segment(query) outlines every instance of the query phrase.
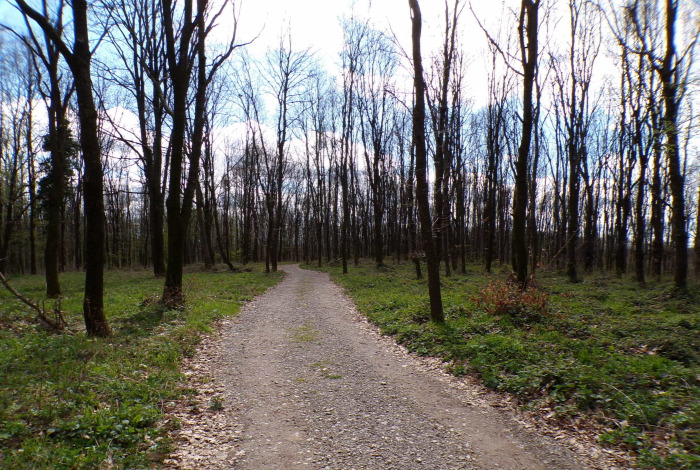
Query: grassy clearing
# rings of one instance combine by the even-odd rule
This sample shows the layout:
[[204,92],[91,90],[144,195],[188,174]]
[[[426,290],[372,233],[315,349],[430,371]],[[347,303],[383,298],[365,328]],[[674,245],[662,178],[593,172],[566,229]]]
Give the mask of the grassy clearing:
[[426,282],[415,280],[411,264],[382,268],[366,263],[343,275],[338,267],[325,268],[346,289],[368,318],[415,353],[445,358],[454,374],[474,373],[490,388],[514,394],[526,406],[545,410],[550,418],[572,424],[582,417],[597,419],[607,430],[599,436],[602,442],[630,449],[638,455],[638,466],[652,468],[697,468],[700,464],[700,353],[699,349],[700,287],[696,284],[684,295],[675,294],[670,285],[663,283],[640,287],[631,280],[598,274],[588,276],[582,284],[568,284],[562,276],[543,271],[538,274],[537,287],[522,293],[505,282],[507,271],[487,277],[480,266],[472,266],[469,273],[442,279],[446,323],[440,326],[430,323]]
[[[168,402],[180,399],[188,390],[184,389],[179,367],[181,357],[193,354],[201,333],[208,332],[212,321],[236,313],[241,304],[280,280],[282,275],[266,275],[258,267],[252,271],[235,274],[198,272],[185,275],[187,306],[181,310],[163,311],[156,302],[162,289],[162,280],[156,279],[148,272],[107,272],[105,279],[105,303],[107,316],[115,332],[113,338],[103,339],[88,338],[81,332],[73,336],[49,334],[26,322],[31,315],[3,289],[0,295],[0,467],[10,469],[43,468],[148,468],[157,463],[168,450],[166,431],[158,426]],[[61,279],[64,295],[61,306],[67,313],[66,318],[74,329],[82,331],[82,273],[65,273]],[[44,281],[41,276],[22,276],[11,279],[12,284],[26,296],[35,299],[43,299]]]

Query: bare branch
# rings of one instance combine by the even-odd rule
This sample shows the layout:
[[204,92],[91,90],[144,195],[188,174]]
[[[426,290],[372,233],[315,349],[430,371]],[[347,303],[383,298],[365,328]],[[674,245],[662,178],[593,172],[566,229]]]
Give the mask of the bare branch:
[[490,43],[499,53],[503,59],[506,66],[518,75],[523,76],[523,72],[518,70],[511,65],[511,61],[515,60],[516,58],[510,54],[502,50],[500,46],[496,41],[490,34],[487,29],[483,26],[473,9],[470,2],[469,8],[478,24],[480,28],[485,34],[487,38]]

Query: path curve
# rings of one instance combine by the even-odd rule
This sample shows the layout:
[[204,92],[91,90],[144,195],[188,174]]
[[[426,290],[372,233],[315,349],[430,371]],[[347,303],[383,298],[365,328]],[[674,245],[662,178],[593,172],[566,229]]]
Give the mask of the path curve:
[[[237,317],[222,324],[222,336],[206,347],[198,366],[201,385],[211,400],[181,415],[180,447],[165,464],[183,468],[288,469],[306,468],[321,469],[371,468],[376,469],[583,469],[591,461],[563,447],[562,442],[539,434],[521,425],[510,413],[485,405],[476,388],[457,387],[441,373],[417,366],[417,359],[385,341],[355,310],[352,303],[326,274],[285,264],[286,279],[243,308]],[[209,412],[203,414],[201,406],[208,406]]]

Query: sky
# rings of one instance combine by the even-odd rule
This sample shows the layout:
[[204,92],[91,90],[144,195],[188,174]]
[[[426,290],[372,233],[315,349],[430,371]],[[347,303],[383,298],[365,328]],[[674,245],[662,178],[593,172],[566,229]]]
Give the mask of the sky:
[[[342,46],[342,32],[339,19],[344,16],[372,17],[375,24],[379,29],[392,28],[401,39],[410,39],[410,18],[407,0],[259,0],[253,1],[243,0],[241,12],[241,24],[245,26],[244,36],[251,36],[260,31],[260,37],[252,47],[253,51],[275,46],[282,31],[288,27],[291,32],[294,43],[301,48],[311,47],[327,60],[334,60]],[[422,1],[426,15],[434,8],[442,5],[440,0]]]
[[[370,18],[374,27],[394,35],[403,50],[410,51],[411,39],[411,24],[408,0],[231,0],[237,5],[239,42],[252,42],[247,49],[253,57],[261,57],[266,51],[278,47],[281,36],[291,35],[293,48],[298,49],[310,49],[329,73],[339,75],[339,52],[342,47],[343,36],[340,17]],[[477,108],[486,104],[489,68],[485,64],[484,56],[487,44],[487,39],[476,18],[496,37],[500,25],[506,26],[504,33],[514,34],[514,17],[519,11],[520,0],[461,0],[463,10],[459,20],[458,35],[460,46],[467,54],[466,93],[472,97]],[[427,67],[431,56],[439,52],[444,32],[444,20],[445,0],[419,0],[423,16],[423,57]],[[212,40],[229,41],[232,28],[231,17],[229,12],[220,17]],[[566,10],[552,15],[562,17],[550,33],[556,42],[565,47],[568,35],[560,33],[567,25]],[[612,58],[606,58],[602,51],[595,80],[607,74],[617,75]],[[0,22],[12,21],[16,14],[12,6],[15,0],[0,0]],[[564,0],[550,0],[544,3],[560,9],[567,7]],[[407,72],[402,79],[408,90],[411,86]],[[700,0],[690,0],[691,4],[696,4],[700,12]],[[30,4],[38,4],[38,0],[30,0]],[[451,9],[455,0],[448,0]],[[225,0],[209,0],[217,3]]]
[[[411,20],[408,0],[242,0],[238,14],[239,21],[238,40],[242,42],[254,41],[247,48],[253,57],[260,57],[269,49],[277,48],[281,36],[290,31],[294,49],[309,49],[314,52],[325,69],[332,74],[340,75],[339,54],[342,48],[343,36],[340,18],[347,17],[370,18],[374,27],[394,35],[401,47],[410,53],[411,47]],[[475,78],[467,83],[471,96],[486,97],[487,72],[480,63],[487,44],[486,37],[475,19],[475,14],[486,28],[495,30],[501,18],[510,14],[510,10],[519,8],[520,0],[478,0],[470,2],[461,0],[463,9],[458,23],[458,37],[469,58],[470,65],[468,73]],[[423,22],[422,52],[426,63],[431,55],[439,51],[443,40],[445,0],[420,0]],[[231,27],[218,28],[223,40],[230,33]],[[227,19],[222,19],[220,23],[225,26]],[[451,10],[455,0],[449,0]]]
[[[291,34],[293,46],[298,49],[310,48],[328,71],[332,73],[338,72],[339,53],[343,40],[340,18],[354,15],[360,18],[371,17],[375,28],[394,33],[399,43],[405,50],[410,51],[411,37],[411,24],[408,0],[231,0],[238,5],[238,42],[254,41],[247,47],[252,56],[261,56],[267,50],[279,46],[280,35],[286,35],[287,29]],[[461,0],[464,9],[460,18],[459,37],[469,54],[477,54],[486,47],[485,35],[478,26],[471,11],[470,6],[485,25],[494,27],[502,15],[503,8],[517,8],[521,0],[472,0]],[[432,51],[437,51],[440,47],[444,25],[445,0],[419,0],[423,16],[423,54],[427,59]],[[12,0],[0,0],[0,22],[17,26],[19,17]],[[219,17],[218,27],[214,29],[213,40],[228,41],[232,30],[230,12]],[[38,0],[29,0],[30,5],[39,6]],[[448,0],[452,9],[454,0]]]
[[[227,0],[237,5],[238,29],[237,38],[239,42],[252,42],[248,47],[249,54],[260,57],[269,49],[274,49],[279,45],[280,37],[290,33],[293,47],[297,49],[309,49],[314,52],[325,69],[332,74],[339,74],[339,52],[342,47],[342,28],[340,22],[341,17],[371,18],[374,28],[392,33],[405,51],[410,51],[411,39],[411,21],[408,0]],[[485,35],[477,23],[475,16],[491,32],[495,35],[501,21],[514,25],[512,18],[519,10],[520,0],[461,0],[463,10],[458,23],[458,38],[469,59],[468,79],[468,92],[477,99],[477,103],[486,96],[487,71],[483,65],[483,56],[487,43]],[[444,20],[445,0],[419,0],[423,16],[423,35],[422,46],[424,61],[428,61],[431,55],[439,52],[444,32]],[[227,12],[220,17],[212,37],[213,41],[228,42],[232,29],[231,13]],[[17,24],[18,15],[13,6],[15,0],[0,0],[0,22]],[[550,3],[562,7],[565,1],[557,0]],[[38,5],[38,0],[29,0],[29,4]],[[448,0],[451,10],[455,0]],[[209,0],[215,4],[225,0]]]

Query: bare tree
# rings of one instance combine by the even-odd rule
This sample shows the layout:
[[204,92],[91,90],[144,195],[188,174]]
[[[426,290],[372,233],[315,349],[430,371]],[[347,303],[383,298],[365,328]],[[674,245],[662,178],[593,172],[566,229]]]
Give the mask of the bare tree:
[[[580,185],[583,162],[587,160],[587,138],[592,112],[589,98],[593,69],[600,48],[601,38],[600,22],[597,11],[591,4],[575,0],[569,0],[570,38],[569,49],[566,58],[570,69],[565,72],[554,65],[556,83],[559,93],[559,100],[566,132],[565,138],[569,167],[568,229],[566,238],[567,272],[570,282],[578,282],[577,265],[577,248],[579,237],[579,225]],[[557,63],[558,59],[553,59],[553,63]]]
[[342,234],[342,268],[344,274],[348,272],[347,262],[349,247],[351,217],[349,175],[353,157],[352,153],[353,147],[352,143],[355,136],[355,127],[354,127],[357,102],[356,92],[358,76],[362,74],[361,65],[361,60],[368,30],[368,24],[352,19],[343,24],[345,38],[341,58],[343,66],[343,101],[341,113],[342,117],[342,143],[340,167],[340,174],[342,194],[343,217],[341,230]]
[[363,151],[371,196],[373,219],[373,251],[375,260],[378,267],[384,266],[384,244],[383,223],[386,204],[384,199],[385,163],[392,135],[390,127],[392,122],[393,104],[392,100],[393,78],[398,63],[392,43],[386,34],[378,30],[369,28],[365,33],[361,63],[362,72],[359,85],[360,103],[360,129],[363,145]]
[[435,67],[436,73],[439,77],[432,93],[428,93],[430,111],[432,119],[432,125],[435,143],[435,150],[433,157],[435,172],[434,194],[435,210],[437,221],[435,229],[437,244],[438,257],[444,256],[446,277],[450,275],[450,265],[449,260],[451,247],[450,243],[451,210],[449,201],[450,197],[450,174],[452,167],[451,138],[448,134],[448,130],[452,127],[449,121],[449,110],[448,93],[451,80],[451,71],[456,52],[456,33],[458,19],[462,9],[459,4],[459,0],[455,0],[451,15],[447,0],[445,0],[445,27],[442,51],[442,55]]
[[518,282],[525,286],[528,273],[528,258],[526,234],[526,228],[527,220],[526,216],[528,195],[527,184],[527,174],[531,140],[534,122],[533,111],[533,87],[537,70],[538,46],[538,11],[540,4],[540,0],[522,0],[518,29],[519,40],[523,73],[523,94],[522,135],[515,167],[515,183],[513,199],[513,217],[512,246],[513,266]]
[[[28,16],[24,12],[24,17],[27,33],[20,38],[32,53],[34,69],[41,78],[38,85],[38,90],[46,105],[48,117],[48,129],[43,141],[43,150],[50,152],[50,158],[45,164],[48,173],[42,182],[44,206],[47,214],[46,241],[44,255],[46,286],[47,297],[54,298],[61,296],[59,274],[59,256],[60,250],[61,212],[63,207],[66,184],[66,176],[69,171],[68,152],[72,140],[67,117],[69,102],[74,91],[73,81],[65,77],[61,65],[61,52],[46,30],[42,30],[40,35],[35,32]],[[65,5],[61,0],[55,10],[55,16],[51,18],[49,5],[46,0],[42,0],[42,12],[60,37],[64,35],[63,14]]]
[[[681,102],[685,93],[688,74],[691,67],[694,50],[700,36],[700,25],[693,25],[687,39],[677,37],[676,33],[679,5],[678,0],[665,0],[663,14],[659,10],[659,5],[655,2],[634,0],[622,7],[623,19],[615,18],[613,30],[620,44],[632,53],[641,54],[647,57],[651,66],[658,75],[661,81],[664,110],[661,123],[665,140],[665,146],[672,200],[672,235],[674,250],[674,283],[678,289],[685,289],[688,275],[688,237],[686,221],[685,186],[685,176],[680,156],[678,118]],[[656,29],[651,32],[647,26],[650,17],[663,15],[663,32]],[[624,40],[625,24],[631,24],[638,45],[630,44]],[[658,189],[652,181],[652,197],[658,197]],[[657,38],[663,38],[663,53],[658,43]],[[679,52],[676,48],[677,43],[685,43]],[[653,153],[661,149],[655,143]]]
[[[213,26],[229,5],[224,1],[217,10],[210,10],[208,0],[197,0],[196,5],[190,0],[184,0],[182,15],[175,10],[172,0],[163,0],[163,22],[165,30],[165,48],[168,76],[172,93],[170,149],[170,165],[168,195],[166,203],[168,240],[167,263],[163,296],[163,302],[168,305],[176,306],[185,301],[182,286],[185,240],[196,190],[199,184],[199,171],[203,140],[208,86],[221,66],[240,45],[236,44],[237,19],[235,6],[233,10],[233,29],[230,42],[210,62],[207,58],[206,39]],[[191,148],[188,149],[186,139],[188,119],[188,98],[192,74],[195,69],[194,102],[194,113],[191,131]],[[189,150],[188,167],[184,190],[181,185],[187,149]]]
[[508,95],[513,91],[511,69],[506,66],[501,77],[497,77],[497,49],[490,43],[490,58],[492,67],[488,77],[489,101],[486,108],[486,128],[485,133],[486,161],[484,191],[484,197],[485,245],[484,249],[485,263],[485,272],[490,273],[495,254],[497,207],[497,194],[499,186],[499,166],[504,156],[506,116],[508,104]]
[[308,79],[315,73],[314,60],[313,56],[309,49],[301,51],[295,51],[292,46],[292,38],[289,34],[286,39],[281,37],[279,48],[268,53],[262,74],[268,93],[274,97],[276,106],[276,140],[274,160],[270,159],[270,192],[267,203],[269,216],[268,253],[271,265],[272,272],[277,272],[278,255],[280,236],[283,225],[283,189],[284,175],[288,160],[287,145],[292,135],[292,126],[298,118],[299,107],[303,102],[304,88]]
[[83,185],[86,222],[86,232],[85,247],[87,252],[91,254],[86,261],[85,295],[83,309],[87,333],[91,336],[111,336],[111,330],[104,313],[103,290],[104,242],[104,209],[101,153],[97,125],[97,112],[92,91],[91,64],[92,52],[90,48],[88,18],[88,6],[86,0],[72,0],[74,45],[71,50],[64,41],[61,32],[56,29],[48,17],[32,8],[23,0],[15,0],[20,9],[42,29],[67,62],[73,75],[78,104],[78,112],[80,123],[80,139],[85,170],[83,178]]
[[118,137],[140,158],[148,197],[148,205],[151,260],[155,277],[162,277],[165,273],[164,241],[163,237],[164,219],[164,197],[167,168],[163,168],[163,131],[166,103],[168,92],[165,77],[164,32],[161,27],[162,17],[161,4],[155,0],[102,0],[102,9],[105,13],[104,28],[119,61],[124,67],[104,67],[104,73],[123,90],[132,96],[139,125],[139,134],[131,136],[128,131],[121,131],[119,123],[113,121],[111,127],[118,131]]
[[0,272],[6,273],[11,263],[10,256],[10,248],[22,218],[29,206],[25,205],[26,192],[28,188],[23,177],[23,169],[27,166],[28,156],[26,151],[28,138],[27,127],[31,114],[31,96],[26,96],[27,88],[24,80],[31,80],[31,75],[25,77],[25,72],[20,72],[16,65],[29,62],[27,52],[21,43],[16,43],[4,51],[5,59],[1,65],[3,78],[0,88],[0,102],[2,107],[0,121],[0,184],[3,188],[3,193],[0,199]]
[[425,88],[421,52],[421,38],[422,20],[420,7],[417,0],[408,0],[412,15],[412,57],[413,61],[415,101],[413,112],[413,142],[415,149],[416,196],[420,218],[423,247],[425,252],[428,272],[428,283],[432,321],[439,323],[444,322],[444,317],[441,294],[439,267],[439,259],[436,251],[429,205],[428,186],[426,175],[427,159],[425,137]]

